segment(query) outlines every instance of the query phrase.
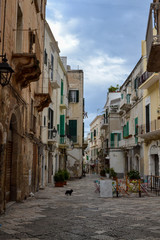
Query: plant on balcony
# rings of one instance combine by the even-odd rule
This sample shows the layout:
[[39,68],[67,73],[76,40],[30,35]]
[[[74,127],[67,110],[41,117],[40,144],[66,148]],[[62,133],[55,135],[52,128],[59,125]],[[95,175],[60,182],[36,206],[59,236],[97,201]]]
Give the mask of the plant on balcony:
[[115,92],[119,91],[119,85],[117,83],[116,87],[115,87],[111,85],[108,89],[109,92]]
[[140,179],[140,175],[139,171],[135,170],[131,170],[131,171],[127,173],[128,178],[131,180],[136,179]]

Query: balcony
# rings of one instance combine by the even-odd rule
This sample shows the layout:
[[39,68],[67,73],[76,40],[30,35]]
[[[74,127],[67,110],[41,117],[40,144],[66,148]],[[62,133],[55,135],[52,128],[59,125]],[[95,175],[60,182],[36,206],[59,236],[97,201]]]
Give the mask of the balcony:
[[148,124],[144,124],[138,127],[138,136],[142,138],[147,141],[154,140],[156,140],[160,139],[160,119],[156,119],[152,121]]
[[122,99],[120,103],[120,110],[129,111],[131,108],[131,104],[129,103],[127,103],[126,99]]
[[57,134],[55,138],[53,135],[53,129],[48,129],[48,143],[51,144],[49,143],[54,143],[58,141],[58,136]]
[[160,3],[152,3],[150,7],[147,30],[146,34],[146,38],[147,56],[148,61],[147,64],[147,71],[152,72],[159,72],[160,70],[160,31],[159,27]]
[[108,122],[108,118],[104,118],[103,120],[102,118],[101,127],[99,128],[103,129],[107,129],[109,124]]
[[48,93],[35,93],[35,107],[37,108],[38,112],[44,111],[43,110],[44,108],[50,106],[48,105],[52,102],[51,99],[50,94]]
[[[31,30],[21,29],[20,32],[17,28],[12,31],[16,31],[17,41],[16,51],[12,54],[12,62],[14,66],[14,72],[15,70],[14,78],[16,82],[20,84],[21,88],[25,88],[32,82],[38,81],[41,73],[40,67],[41,59],[41,47],[39,42],[39,38],[36,30]],[[25,39],[25,44],[23,47],[22,40],[23,39]]]
[[65,149],[69,147],[69,138],[68,140],[67,136],[64,136],[60,135],[59,142],[59,148],[61,149]]
[[60,107],[61,110],[69,108],[68,107],[68,101],[66,97],[67,96],[62,95],[64,96],[61,96],[61,100]]
[[61,87],[61,78],[57,70],[54,75],[54,72],[53,75],[53,79],[50,79],[51,85],[53,89],[56,89]]
[[123,139],[119,141],[119,148],[131,148],[137,146],[138,142],[137,140],[137,144],[134,136],[132,136],[132,137],[131,137],[127,139]]
[[12,61],[14,66],[14,70],[15,72],[14,77],[16,81],[16,82],[20,84],[21,88],[25,88],[32,82],[38,81],[41,73],[40,69],[39,62],[37,59],[36,54],[28,53],[13,53],[12,57]]
[[157,73],[152,73],[152,75],[143,82],[142,85],[141,84],[139,88],[142,89],[147,89],[151,87],[155,82],[159,80],[159,74]]

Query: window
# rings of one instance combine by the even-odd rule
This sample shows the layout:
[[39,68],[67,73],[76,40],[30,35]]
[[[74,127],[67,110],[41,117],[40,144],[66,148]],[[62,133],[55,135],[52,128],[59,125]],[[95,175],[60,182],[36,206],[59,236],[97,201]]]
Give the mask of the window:
[[150,132],[150,104],[146,105],[145,109],[146,111],[146,133],[149,132]]
[[121,94],[121,99],[123,99],[123,94]]
[[60,115],[60,136],[64,137],[65,133],[65,115]]
[[63,104],[63,80],[61,80],[61,104]]
[[44,63],[47,67],[47,61],[48,55],[46,51],[46,50],[45,48],[44,55]]
[[69,120],[69,134],[71,137],[71,139],[73,142],[77,142],[77,120]]
[[110,147],[114,147],[114,133],[111,133],[110,138],[110,143],[111,141],[110,146]]
[[127,104],[130,104],[130,96],[131,95],[127,94],[126,99],[127,100]]
[[138,132],[138,118],[139,117],[135,118],[135,142],[137,145],[138,141],[138,136],[137,138]]
[[79,102],[79,90],[69,90],[69,102],[75,103]]
[[18,4],[17,15],[17,25],[16,29],[17,27],[16,36],[16,51],[17,53],[21,53],[22,51],[22,36],[23,30],[22,32],[23,26],[23,15],[20,7]]
[[52,139],[53,137],[52,133],[53,135],[53,133],[52,129],[53,130],[54,113],[53,111],[50,107],[48,110],[48,139]]
[[96,130],[94,130],[94,139],[96,139]]
[[127,138],[129,135],[129,122],[127,122],[127,123],[123,128],[123,138]]
[[54,57],[52,53],[51,55],[51,67],[50,65],[51,69],[51,80],[53,80],[53,76],[54,62]]

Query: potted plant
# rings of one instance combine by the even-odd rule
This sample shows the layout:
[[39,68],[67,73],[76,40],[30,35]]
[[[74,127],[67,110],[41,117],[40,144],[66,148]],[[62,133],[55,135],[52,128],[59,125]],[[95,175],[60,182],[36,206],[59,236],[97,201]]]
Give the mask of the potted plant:
[[64,178],[64,185],[66,185],[67,181],[70,177],[70,175],[68,171],[67,170],[63,170]]
[[117,176],[117,174],[114,169],[115,168],[110,168],[110,177],[111,177],[115,180]]
[[131,171],[127,173],[128,178],[131,180],[136,180],[140,179],[140,175],[139,171],[135,170],[131,170]]
[[109,178],[110,173],[110,169],[108,168],[106,168],[105,172],[106,170],[106,177]]
[[100,172],[101,177],[102,176],[106,176],[105,173],[106,175],[105,169],[102,169]]
[[54,178],[55,183],[55,187],[63,187],[64,183],[65,178],[64,180],[64,175],[62,171],[57,171],[59,172],[55,173]]

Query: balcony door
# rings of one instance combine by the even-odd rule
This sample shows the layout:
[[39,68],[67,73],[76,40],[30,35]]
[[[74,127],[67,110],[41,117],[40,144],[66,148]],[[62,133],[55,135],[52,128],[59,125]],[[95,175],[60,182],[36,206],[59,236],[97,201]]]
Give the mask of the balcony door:
[[150,104],[146,105],[145,109],[146,113],[146,133],[149,132],[150,132]]

